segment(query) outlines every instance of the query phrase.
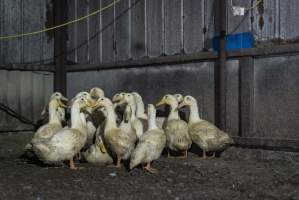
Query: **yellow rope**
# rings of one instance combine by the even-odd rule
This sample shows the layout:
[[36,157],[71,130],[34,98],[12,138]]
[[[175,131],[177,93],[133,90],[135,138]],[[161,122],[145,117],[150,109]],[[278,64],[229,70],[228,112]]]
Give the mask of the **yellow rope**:
[[4,36],[0,36],[0,40],[8,39],[17,38],[21,37],[34,35],[49,31],[53,30],[70,25],[71,24],[84,20],[99,13],[100,13],[109,8],[120,2],[120,0],[116,0],[112,3],[111,3],[108,5],[87,15],[76,19],[71,21],[69,21],[59,25],[53,27],[47,28],[40,30],[32,32],[25,33],[14,35]]
[[256,8],[261,2],[262,4],[262,0],[257,0],[256,4],[250,7],[246,8],[244,9],[246,10],[250,10]]

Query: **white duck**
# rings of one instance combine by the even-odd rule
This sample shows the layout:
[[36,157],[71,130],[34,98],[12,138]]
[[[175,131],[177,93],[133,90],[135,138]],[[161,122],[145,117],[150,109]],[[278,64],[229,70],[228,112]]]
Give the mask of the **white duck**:
[[220,151],[227,147],[228,146],[234,143],[233,139],[226,133],[217,128],[216,126],[209,122],[200,118],[199,115],[197,102],[195,98],[191,96],[185,96],[183,101],[179,106],[179,107],[188,106],[190,109],[190,113],[188,125],[189,127],[189,132],[193,142],[199,146],[203,151],[203,159],[207,158],[206,153],[210,151],[213,152],[212,158],[213,157],[215,157],[215,151]]
[[33,142],[33,149],[38,158],[42,161],[46,163],[55,163],[64,161],[69,160],[71,169],[76,169],[73,158],[77,153],[79,153],[82,148],[86,142],[87,138],[86,124],[85,117],[81,110],[87,107],[93,107],[93,102],[89,95],[87,98],[82,97],[75,100],[74,101],[71,108],[71,128],[63,129],[59,131],[52,137],[49,140],[40,142]]
[[104,107],[107,113],[107,116],[103,135],[104,141],[108,150],[109,151],[115,154],[117,159],[116,166],[116,167],[120,167],[121,160],[127,160],[130,156],[135,146],[135,139],[126,134],[123,133],[120,128],[117,127],[116,119],[116,115],[114,109],[114,107],[112,103],[109,99],[104,97],[105,98],[102,98],[98,99],[97,103],[96,103],[98,107]]
[[120,103],[125,103],[130,107],[131,111],[131,116],[130,121],[133,128],[134,129],[138,139],[140,138],[143,133],[143,125],[140,119],[136,117],[136,111],[137,107],[136,102],[134,97],[135,96],[130,93],[126,93],[123,97],[123,98]]
[[48,112],[49,118],[48,116],[49,121],[38,129],[35,133],[30,143],[28,143],[25,147],[25,152],[33,150],[32,149],[32,144],[33,142],[42,141],[46,140],[50,138],[57,132],[61,129],[63,128],[61,123],[63,119],[65,118],[61,116],[61,114],[65,114],[64,108],[67,106],[62,102],[66,102],[68,101],[61,93],[57,92],[56,92],[51,95],[50,100],[48,107]]
[[148,129],[141,137],[136,147],[131,156],[130,165],[130,169],[132,169],[138,165],[141,164],[145,163],[147,165],[143,168],[150,172],[155,173],[156,171],[155,169],[151,168],[151,162],[159,158],[166,144],[166,138],[165,134],[163,130],[157,127],[156,122],[156,111],[155,107],[151,104],[149,104],[148,107],[148,113],[149,117],[148,122]]
[[[97,131],[95,142],[95,144],[91,145],[86,151],[82,153],[86,161],[90,163],[97,164],[111,164],[113,163],[113,159],[112,158],[107,151],[103,141],[102,137],[99,132],[100,131]],[[97,129],[99,130],[101,129]]]
[[137,118],[147,120],[148,118],[147,114],[145,113],[144,104],[143,100],[140,94],[136,92],[135,92],[130,93],[134,96],[136,104],[136,116]]
[[178,112],[178,103],[176,99],[173,95],[167,94],[161,100],[156,106],[160,106],[161,105],[166,104],[170,105],[171,109],[170,113],[165,124],[164,130],[166,135],[167,141],[168,157],[169,155],[169,149],[173,151],[184,152],[184,157],[187,157],[187,152],[188,150],[191,146],[192,142],[188,132],[188,126],[186,122],[180,119]]

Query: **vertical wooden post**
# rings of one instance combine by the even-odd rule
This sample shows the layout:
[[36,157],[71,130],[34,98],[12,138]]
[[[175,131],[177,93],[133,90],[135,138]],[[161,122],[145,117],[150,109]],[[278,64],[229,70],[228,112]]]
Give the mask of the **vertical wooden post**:
[[[55,62],[54,83],[54,90],[57,91],[61,92],[62,94],[66,95],[66,71],[67,57],[66,59],[67,53],[66,55],[67,49],[67,27],[62,27],[60,28],[55,30],[54,37],[54,52]],[[65,0],[53,0],[53,5],[55,26],[63,23],[66,22],[67,18],[67,1]]]
[[223,130],[226,130],[226,52],[225,48],[226,42],[225,38],[226,36],[226,1],[228,0],[218,0],[219,12],[218,18],[215,19],[219,22],[215,24],[218,24],[219,28],[220,38],[220,43],[219,58],[218,62],[215,66],[215,118],[215,122],[218,127]]

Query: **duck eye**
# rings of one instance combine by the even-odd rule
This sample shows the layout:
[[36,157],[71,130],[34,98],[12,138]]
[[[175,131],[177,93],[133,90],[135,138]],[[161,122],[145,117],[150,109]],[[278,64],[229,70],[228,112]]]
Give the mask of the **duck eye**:
[[104,98],[99,99],[102,101],[104,101]]
[[165,99],[169,98],[167,97],[169,96],[165,96]]
[[57,93],[54,95],[59,96],[59,94]]

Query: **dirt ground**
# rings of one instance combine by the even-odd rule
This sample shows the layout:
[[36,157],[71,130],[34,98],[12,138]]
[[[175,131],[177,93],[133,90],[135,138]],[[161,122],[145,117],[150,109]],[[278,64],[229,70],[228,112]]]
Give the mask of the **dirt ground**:
[[247,150],[233,147],[228,150],[219,158],[208,160],[200,160],[197,155],[190,153],[187,159],[168,158],[164,156],[153,164],[153,167],[159,170],[159,174],[151,174],[138,169],[128,171],[124,168],[117,169],[113,167],[91,165],[84,163],[79,165],[85,169],[74,171],[65,167],[55,168],[42,167],[38,165],[19,158],[22,152],[22,148],[32,135],[23,133],[4,136],[0,136],[0,199],[35,199],[39,200],[48,199],[142,199],[171,199],[175,200],[192,199],[299,199],[299,154],[290,153],[254,150]]

